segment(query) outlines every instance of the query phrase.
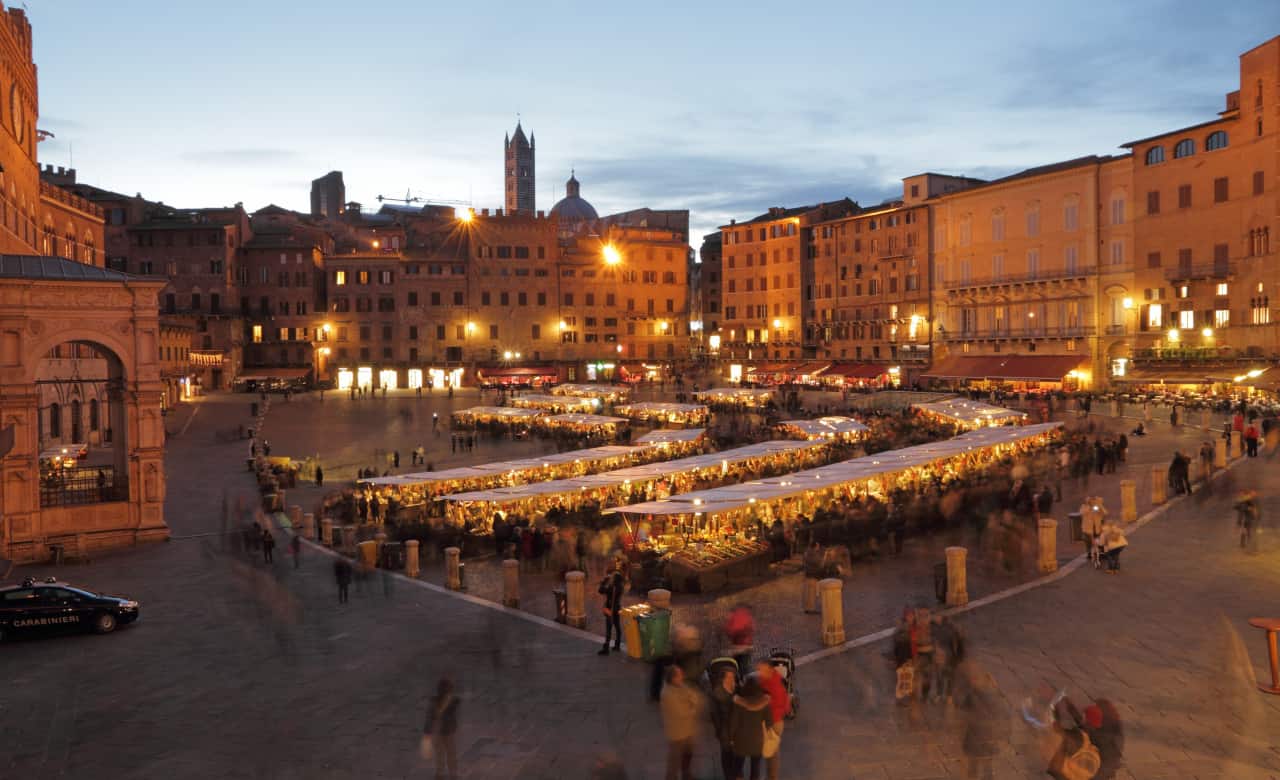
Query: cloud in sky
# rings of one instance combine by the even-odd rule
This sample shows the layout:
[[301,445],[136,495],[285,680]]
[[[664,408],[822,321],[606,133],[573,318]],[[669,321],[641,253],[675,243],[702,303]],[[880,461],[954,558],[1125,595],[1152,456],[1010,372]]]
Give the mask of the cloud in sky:
[[[65,164],[73,142],[79,175],[88,182],[185,205],[243,203],[306,207],[310,180],[332,169],[344,170],[349,198],[373,205],[376,195],[420,194],[496,208],[502,204],[501,136],[513,128],[516,111],[538,139],[538,206],[549,209],[574,167],[587,197],[602,213],[644,206],[691,209],[693,236],[769,208],[847,197],[869,204],[900,193],[900,178],[923,170],[994,176],[1079,155],[1115,153],[1122,142],[1211,117],[1238,82],[1237,56],[1280,29],[1280,6],[1272,0],[1214,4],[1184,0],[1143,0],[1122,4],[1090,0],[1066,4],[862,4],[817,0],[801,9],[723,0],[684,4],[655,0],[648,13],[558,0],[543,3],[435,4],[387,0],[374,15],[333,0],[269,3],[227,0],[222,14],[210,16],[201,5],[135,0],[125,10],[88,0],[34,6],[32,14],[45,126],[60,136],[40,149],[47,162]],[[83,52],[94,52],[94,68],[85,68]]]

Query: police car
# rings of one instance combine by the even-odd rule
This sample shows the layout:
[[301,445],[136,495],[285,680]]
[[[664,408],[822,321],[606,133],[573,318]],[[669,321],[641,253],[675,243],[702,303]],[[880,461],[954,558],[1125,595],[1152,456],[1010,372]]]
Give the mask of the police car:
[[0,641],[19,635],[30,635],[70,630],[90,630],[101,634],[110,633],[120,625],[133,622],[139,618],[139,606],[136,601],[95,593],[60,582],[54,578],[38,581],[28,577],[21,585],[0,588]]

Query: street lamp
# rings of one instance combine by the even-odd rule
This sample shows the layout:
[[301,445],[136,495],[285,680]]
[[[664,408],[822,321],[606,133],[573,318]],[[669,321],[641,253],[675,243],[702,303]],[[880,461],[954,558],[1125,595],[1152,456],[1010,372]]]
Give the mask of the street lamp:
[[1180,330],[1177,328],[1172,328],[1167,332],[1168,341],[1172,343],[1176,343],[1180,341]]
[[782,324],[780,319],[773,319],[772,324],[774,329],[780,329]]
[[621,252],[611,243],[604,245],[602,252],[604,263],[609,266],[616,266],[620,264],[622,260]]
[[466,324],[466,331],[470,333],[474,333],[476,329],[476,324],[472,321],[468,321]]
[[1214,334],[1213,328],[1209,327],[1205,327],[1202,331],[1202,336],[1206,339],[1211,339]]

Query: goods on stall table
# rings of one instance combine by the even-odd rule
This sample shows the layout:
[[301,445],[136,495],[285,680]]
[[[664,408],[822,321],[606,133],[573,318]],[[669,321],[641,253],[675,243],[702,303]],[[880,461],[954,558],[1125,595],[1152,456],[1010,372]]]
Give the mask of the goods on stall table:
[[614,410],[618,415],[640,421],[655,421],[676,424],[700,424],[706,421],[708,414],[707,405],[655,402],[637,402],[615,406]]
[[1026,413],[992,405],[987,403],[961,398],[952,398],[928,403],[915,404],[911,407],[926,415],[967,428],[1005,425],[1023,422],[1028,418]]

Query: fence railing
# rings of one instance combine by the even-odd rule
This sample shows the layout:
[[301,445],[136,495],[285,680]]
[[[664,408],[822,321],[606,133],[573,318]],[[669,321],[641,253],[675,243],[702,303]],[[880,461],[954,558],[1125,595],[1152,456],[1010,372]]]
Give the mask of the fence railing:
[[128,484],[124,477],[117,478],[113,466],[95,467],[90,466],[70,469],[52,469],[41,474],[40,489],[40,502],[42,507],[67,506],[128,500]]

